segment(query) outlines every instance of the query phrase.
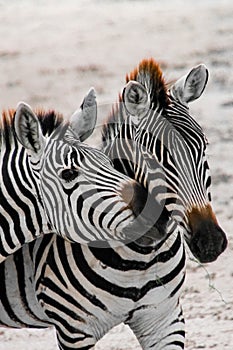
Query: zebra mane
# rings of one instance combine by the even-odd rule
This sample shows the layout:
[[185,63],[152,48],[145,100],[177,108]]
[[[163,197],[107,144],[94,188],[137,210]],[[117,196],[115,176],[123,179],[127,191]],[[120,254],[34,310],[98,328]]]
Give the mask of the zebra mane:
[[[130,73],[126,75],[126,84],[131,80],[137,81],[143,85],[146,89],[151,97],[151,101],[155,106],[159,104],[160,107],[165,109],[169,106],[168,87],[169,84],[166,83],[161,69],[159,64],[152,58],[148,59],[143,59],[135,69]],[[118,103],[114,105],[110,114],[106,120],[102,128],[102,141],[111,140],[116,136],[120,127],[126,118],[122,104],[122,97],[120,93],[119,96]]]
[[135,69],[131,73],[126,75],[126,84],[131,80],[137,81],[142,84],[146,89],[151,98],[151,101],[163,108],[165,108],[169,105],[169,100],[167,92],[167,85],[163,76],[163,74],[159,64],[152,58],[148,59],[143,59]]
[[[41,128],[44,136],[48,136],[61,125],[64,120],[64,119],[63,115],[58,113],[53,110],[49,110],[47,111],[40,109],[34,111],[37,116],[41,125]],[[14,116],[16,111],[14,109],[10,109],[8,110],[3,110],[2,115],[0,119],[0,141],[9,143],[13,142],[14,139],[15,141],[14,124]]]
[[114,103],[116,104],[112,106],[112,109],[109,115],[103,124],[102,129],[102,141],[103,143],[108,140],[113,140],[118,133],[118,131],[120,127],[124,121],[126,116],[125,117],[124,108],[122,102],[122,98],[120,94],[119,95],[118,102]]

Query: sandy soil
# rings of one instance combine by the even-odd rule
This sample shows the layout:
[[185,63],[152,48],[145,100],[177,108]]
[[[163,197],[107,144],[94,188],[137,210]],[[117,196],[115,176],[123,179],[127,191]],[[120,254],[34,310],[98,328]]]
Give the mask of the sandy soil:
[[[228,249],[215,263],[203,266],[189,260],[183,296],[183,306],[186,317],[187,340],[185,349],[192,350],[201,349],[232,350],[233,344],[233,237],[231,224],[233,220],[233,95],[233,4],[232,0],[210,1],[192,0],[180,1],[97,1],[19,1],[15,0],[7,2],[0,1],[0,108],[15,107],[19,100],[25,100],[34,107],[56,108],[67,116],[78,107],[84,94],[93,85],[97,91],[100,108],[99,116],[100,120],[110,103],[114,102],[124,83],[125,73],[129,71],[143,58],[152,56],[161,62],[168,80],[176,79],[196,64],[204,62],[210,70],[210,81],[204,96],[192,104],[191,109],[205,130],[209,140],[209,161],[211,166],[213,183],[213,205],[222,226],[228,234],[229,242]],[[53,330],[8,330],[0,328],[0,350],[28,349],[33,350],[56,349]],[[132,333],[125,326],[121,325],[114,329],[96,345],[96,349],[127,350],[140,348]]]

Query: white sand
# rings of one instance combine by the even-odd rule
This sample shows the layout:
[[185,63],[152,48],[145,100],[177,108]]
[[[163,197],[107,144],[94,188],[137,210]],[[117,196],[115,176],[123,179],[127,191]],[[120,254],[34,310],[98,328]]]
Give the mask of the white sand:
[[[231,225],[233,217],[233,77],[233,4],[232,0],[210,1],[203,0],[149,1],[50,1],[7,1],[1,0],[0,7],[0,108],[15,107],[19,100],[25,100],[34,107],[55,108],[66,115],[72,113],[78,106],[87,90],[92,86],[96,88],[100,105],[112,103],[123,86],[125,73],[129,71],[144,57],[153,57],[162,62],[167,79],[171,80],[179,77],[196,64],[204,62],[210,70],[210,81],[203,97],[192,104],[191,109],[205,130],[209,140],[209,161],[211,166],[213,183],[213,205],[220,223],[228,234],[229,242],[228,250],[214,263],[203,267],[189,260],[183,296],[183,306],[186,317],[187,340],[186,349],[191,350],[198,349],[233,350],[233,238]],[[11,330],[0,328],[0,350],[28,349],[33,350],[56,349],[53,330]],[[131,332],[121,324],[97,344],[96,349],[127,350],[140,348]],[[99,114],[100,120],[106,109],[102,107]]]

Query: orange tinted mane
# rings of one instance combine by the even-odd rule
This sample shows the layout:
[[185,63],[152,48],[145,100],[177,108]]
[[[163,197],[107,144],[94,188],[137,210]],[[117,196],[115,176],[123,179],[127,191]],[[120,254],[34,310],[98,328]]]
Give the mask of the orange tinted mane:
[[159,64],[152,58],[148,59],[143,59],[135,69],[130,73],[126,75],[126,84],[131,80],[137,81],[143,85],[146,89],[150,95],[152,101],[159,104],[162,107],[167,107],[169,103],[167,92],[167,85],[165,82],[162,71]]
[[12,126],[12,122],[14,117],[15,111],[14,109],[10,109],[8,110],[4,110],[2,111],[2,115],[0,119],[0,131],[4,131],[5,127],[10,127]]
[[105,141],[113,138],[117,135],[119,126],[123,123],[125,116],[123,109],[122,98],[120,94],[119,94],[118,98],[118,102],[113,105],[110,113],[106,119],[105,120],[102,127],[102,141],[105,142]]

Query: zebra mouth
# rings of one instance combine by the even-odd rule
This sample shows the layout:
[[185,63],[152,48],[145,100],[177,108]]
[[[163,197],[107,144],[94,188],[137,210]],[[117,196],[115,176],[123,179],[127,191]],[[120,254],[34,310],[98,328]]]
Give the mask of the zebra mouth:
[[135,240],[135,243],[140,246],[143,247],[152,247],[158,244],[164,237],[164,235],[159,231],[157,227],[154,226],[148,230],[144,235]]
[[221,253],[215,250],[206,249],[202,249],[202,250],[196,245],[195,244],[191,244],[190,247],[190,249],[193,254],[198,260],[201,263],[209,263],[215,261]]
[[200,208],[194,207],[188,213],[188,223],[191,230],[191,238],[187,242],[190,249],[194,256],[202,263],[212,262],[216,260],[221,253],[226,249],[227,245],[227,241],[226,234],[218,224],[217,220],[209,203],[208,205]]
[[155,199],[148,191],[138,183],[134,181],[131,186],[125,185],[123,189],[121,194],[124,200],[128,204],[127,208],[133,212],[134,218],[129,225],[126,226],[123,230],[123,236],[125,237],[125,241],[132,242],[137,242],[137,244],[144,246],[150,246],[158,243],[162,239],[167,236],[167,224],[170,218],[170,214],[167,209],[158,202]]
[[138,217],[126,227],[122,230],[127,241],[135,242],[138,245],[143,247],[150,246],[155,246],[167,237],[169,233],[168,226],[168,221],[170,217],[166,214],[169,213],[163,211],[159,218],[154,222],[144,217]]
[[135,241],[136,244],[141,247],[149,247],[154,246],[155,243],[153,239],[149,237],[144,236],[142,237],[141,237],[136,240]]
[[207,263],[215,261],[219,255],[223,253],[227,246],[227,241],[226,237],[224,233],[219,226],[215,226],[215,230],[209,230],[207,227],[204,232],[199,231],[195,232],[195,233],[188,244],[191,251],[196,258],[202,263]]
[[189,247],[194,256],[198,259],[199,262],[204,263],[209,263],[215,261],[224,250],[225,250],[226,246],[225,244],[218,246],[214,247],[213,244],[209,244],[209,246],[199,245],[202,243],[195,241],[197,240],[191,240]]

